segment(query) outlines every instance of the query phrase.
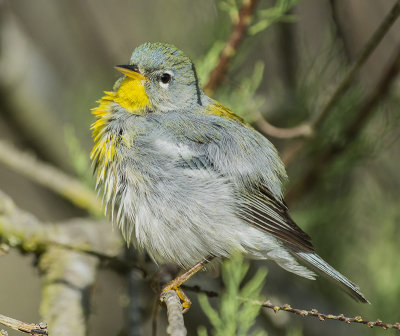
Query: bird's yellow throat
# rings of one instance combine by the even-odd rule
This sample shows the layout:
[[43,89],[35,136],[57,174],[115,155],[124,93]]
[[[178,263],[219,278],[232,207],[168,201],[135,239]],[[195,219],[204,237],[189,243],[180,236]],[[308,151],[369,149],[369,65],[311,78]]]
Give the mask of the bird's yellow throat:
[[129,112],[135,114],[142,114],[144,109],[149,105],[149,99],[145,91],[142,80],[134,78],[126,77],[121,83],[115,94],[114,101],[124,108]]

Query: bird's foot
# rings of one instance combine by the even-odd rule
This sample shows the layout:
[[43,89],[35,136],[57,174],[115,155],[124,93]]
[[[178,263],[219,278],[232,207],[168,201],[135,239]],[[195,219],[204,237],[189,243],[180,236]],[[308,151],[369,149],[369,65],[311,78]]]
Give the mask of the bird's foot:
[[163,287],[162,292],[163,294],[169,290],[174,290],[182,301],[183,313],[186,313],[189,309],[191,305],[191,301],[190,300],[180,287],[184,283],[191,277],[205,266],[213,257],[209,257],[204,260],[200,262],[195,265],[190,269],[181,275],[177,277],[168,283]]
[[184,314],[190,309],[191,305],[192,304],[190,299],[188,297],[178,285],[178,287],[171,285],[170,285],[175,279],[169,283],[162,289],[162,293],[164,293],[170,290],[171,290],[175,291],[182,302],[182,309],[183,307],[182,313]]

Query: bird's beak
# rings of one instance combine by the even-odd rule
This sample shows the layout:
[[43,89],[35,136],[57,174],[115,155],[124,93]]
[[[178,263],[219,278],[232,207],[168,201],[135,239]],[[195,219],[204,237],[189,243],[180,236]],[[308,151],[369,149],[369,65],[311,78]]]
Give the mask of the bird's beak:
[[148,81],[149,80],[138,71],[136,66],[132,65],[118,65],[114,67],[116,68],[115,69],[119,71],[125,75],[131,78],[138,80],[144,80]]

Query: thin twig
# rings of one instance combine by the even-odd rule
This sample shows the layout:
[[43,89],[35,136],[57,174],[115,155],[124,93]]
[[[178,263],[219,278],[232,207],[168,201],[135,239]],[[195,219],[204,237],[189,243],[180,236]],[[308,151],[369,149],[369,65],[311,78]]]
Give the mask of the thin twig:
[[203,293],[207,295],[209,297],[217,297],[219,296],[218,292],[206,290],[202,289],[201,287],[197,285],[191,286],[184,284],[182,284],[181,287],[183,289],[191,291],[197,293]]
[[184,324],[183,314],[182,312],[183,310],[181,302],[175,290],[169,290],[162,293],[160,298],[162,302],[165,302],[167,308],[168,318],[168,322],[167,333],[172,336],[187,336],[187,331]]
[[212,95],[213,92],[222,81],[228,69],[229,64],[231,60],[236,53],[236,51],[243,39],[252,20],[253,14],[256,6],[259,0],[243,0],[243,4],[239,12],[238,22],[235,24],[231,33],[219,57],[218,63],[211,73],[209,77],[208,81],[204,87],[204,92],[209,95]]
[[244,298],[239,298],[243,301],[252,303],[267,308],[272,309],[276,313],[279,311],[284,311],[289,312],[305,317],[309,316],[318,318],[321,321],[327,320],[327,319],[340,321],[344,322],[348,324],[353,323],[357,323],[366,325],[371,328],[375,326],[377,327],[381,327],[384,329],[395,329],[400,330],[400,322],[393,323],[395,324],[384,323],[380,320],[372,321],[365,320],[360,316],[351,317],[347,317],[342,314],[338,315],[319,313],[316,309],[306,310],[294,308],[287,304],[281,305],[282,306],[273,304],[268,300],[264,302],[255,300],[251,300]]
[[20,331],[31,335],[39,336],[48,335],[47,324],[42,322],[37,324],[31,323],[26,323],[0,314],[0,324],[1,324],[10,328],[14,330]]
[[376,109],[377,106],[390,91],[392,85],[397,76],[400,72],[400,45],[399,45],[394,58],[382,75],[372,93],[366,98],[352,121],[343,129],[340,143],[334,143],[321,155],[315,159],[302,179],[289,190],[286,196],[286,201],[289,203],[298,198],[306,189],[309,190],[315,185],[324,169],[339,155],[347,149],[350,143],[356,139],[366,123]]
[[90,189],[86,187],[77,179],[70,176],[50,165],[40,161],[29,154],[21,151],[4,141],[0,141],[0,161],[14,171],[19,173],[65,198],[77,206],[88,211],[93,214],[99,216],[103,214],[101,202],[97,198],[95,193]]
[[[371,328],[375,326],[377,327],[381,327],[384,329],[395,329],[400,330],[400,323],[396,322],[392,324],[388,323],[384,323],[380,320],[372,321],[365,320],[360,317],[362,316],[347,317],[342,314],[338,315],[320,313],[315,309],[308,310],[293,308],[288,304],[281,305],[277,305],[272,303],[268,300],[264,301],[254,300],[242,297],[237,297],[237,299],[244,302],[248,302],[253,304],[262,306],[266,308],[272,309],[276,313],[279,311],[284,311],[289,312],[305,317],[309,316],[311,317],[315,317],[322,321],[329,319],[340,321],[347,323],[358,323],[366,325]],[[198,293],[203,293],[209,297],[218,297],[219,293],[212,291],[204,290],[199,286],[188,286],[186,285],[182,288]]]
[[[398,0],[369,40],[354,63],[350,68],[323,109],[321,111],[311,122],[312,129],[316,132],[320,125],[325,121],[331,110],[342,97],[354,80],[359,70],[366,62],[382,40],[399,16],[400,14],[400,1]],[[306,145],[307,141],[302,140],[295,150],[289,149],[291,153],[284,153],[285,161],[286,164],[290,163]]]

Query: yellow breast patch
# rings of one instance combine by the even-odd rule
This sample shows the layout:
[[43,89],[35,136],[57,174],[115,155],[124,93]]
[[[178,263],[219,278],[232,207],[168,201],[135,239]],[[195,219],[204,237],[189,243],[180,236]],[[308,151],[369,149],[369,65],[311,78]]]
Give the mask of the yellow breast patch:
[[109,164],[115,159],[116,153],[116,147],[121,140],[121,136],[108,130],[107,126],[113,114],[112,109],[114,104],[117,104],[128,112],[133,114],[144,115],[147,107],[149,106],[149,99],[145,91],[142,81],[134,78],[126,77],[121,82],[115,91],[105,91],[105,96],[96,102],[100,103],[97,108],[92,109],[92,113],[96,116],[96,120],[91,126],[94,145],[90,157],[97,172],[97,178],[98,182],[104,180]]

